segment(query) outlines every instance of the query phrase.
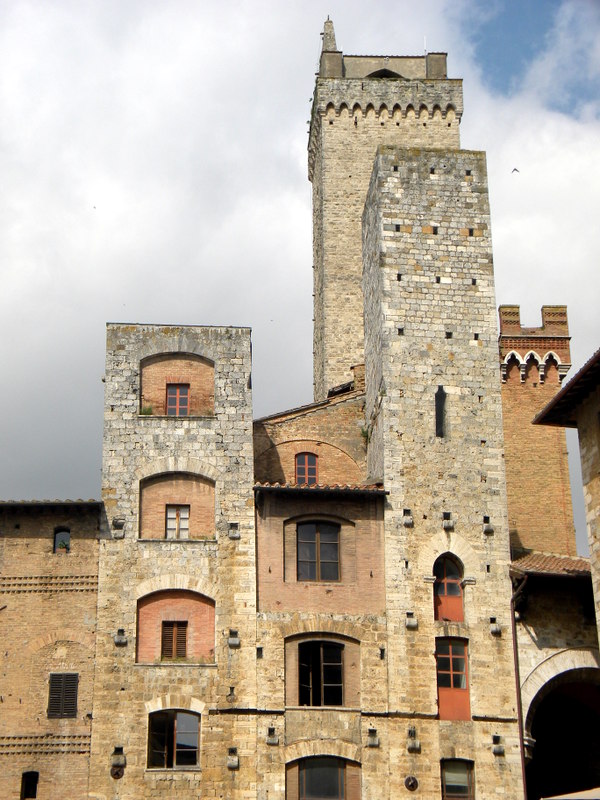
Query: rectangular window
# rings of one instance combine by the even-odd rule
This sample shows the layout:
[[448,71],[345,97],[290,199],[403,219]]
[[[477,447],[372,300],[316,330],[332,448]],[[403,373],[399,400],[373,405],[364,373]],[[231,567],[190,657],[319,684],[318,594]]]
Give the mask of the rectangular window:
[[37,792],[39,777],[39,773],[36,771],[30,771],[22,773],[20,800],[32,800],[38,797]]
[[470,720],[470,707],[468,681],[467,643],[461,639],[441,638],[436,640],[436,655],[438,698],[438,709],[440,719],[455,720]]
[[298,648],[299,668],[299,705],[312,706],[343,706],[343,645],[327,641],[310,641],[301,643]]
[[442,760],[441,765],[442,800],[474,800],[473,762],[451,759],[453,760]]
[[315,454],[303,452],[296,455],[295,463],[296,473],[296,483],[300,485],[314,485],[318,483],[317,470],[317,457]]
[[190,505],[166,505],[166,539],[189,539],[189,529]]
[[77,714],[78,673],[55,673],[49,675],[49,697],[47,714],[49,718],[75,718]]
[[189,384],[167,384],[167,392],[166,407],[167,415],[172,416],[187,416],[189,412]]
[[315,757],[305,759],[299,763],[299,800],[343,800],[345,796],[345,777],[344,762],[340,759],[329,757]]
[[187,652],[187,621],[162,621],[162,628],[161,651],[161,660],[167,660],[182,659],[186,658]]
[[340,577],[339,552],[339,525],[325,522],[312,522],[308,523],[299,523],[297,527],[297,579],[309,581],[338,581]]
[[199,729],[200,717],[195,714],[170,710],[157,712],[150,715],[149,722],[148,755],[148,767],[168,769],[179,768],[189,768],[198,766],[199,745]]

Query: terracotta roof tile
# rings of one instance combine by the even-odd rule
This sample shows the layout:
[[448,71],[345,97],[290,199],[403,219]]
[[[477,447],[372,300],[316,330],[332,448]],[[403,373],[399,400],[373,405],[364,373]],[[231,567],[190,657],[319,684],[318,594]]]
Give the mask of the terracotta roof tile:
[[256,483],[254,487],[256,489],[286,490],[316,492],[321,491],[329,491],[366,493],[381,494],[386,493],[381,484],[335,484],[331,485],[317,484],[295,484],[274,482],[276,483],[262,482],[264,483]]
[[541,553],[530,553],[512,562],[510,571],[532,574],[563,576],[575,577],[580,576],[589,576],[591,572],[589,559],[583,557],[563,556]]

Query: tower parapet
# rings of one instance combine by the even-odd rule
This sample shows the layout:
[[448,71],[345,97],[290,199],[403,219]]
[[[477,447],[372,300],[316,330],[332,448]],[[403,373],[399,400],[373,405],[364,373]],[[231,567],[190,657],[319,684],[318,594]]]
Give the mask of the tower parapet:
[[351,380],[350,366],[364,361],[361,219],[376,151],[379,145],[456,150],[460,148],[459,126],[463,108],[462,81],[446,78],[446,53],[433,53],[422,56],[347,56],[338,50],[332,21],[327,19],[323,35],[323,47],[313,101],[308,148],[309,178],[313,184],[314,344],[314,391],[316,400],[325,399],[328,388]]
[[[561,382],[571,366],[569,333],[566,305],[542,306],[542,325],[537,327],[521,326],[519,305],[504,305],[499,308],[500,326],[499,347],[505,444],[505,455],[510,536],[513,553],[530,550],[575,556],[576,549],[565,434],[562,429],[533,426],[532,420],[560,389]],[[542,504],[545,513],[539,512]]]

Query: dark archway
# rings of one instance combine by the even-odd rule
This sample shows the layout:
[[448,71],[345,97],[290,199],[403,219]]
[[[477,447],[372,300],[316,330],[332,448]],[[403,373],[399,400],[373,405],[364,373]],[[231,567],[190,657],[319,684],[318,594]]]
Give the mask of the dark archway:
[[527,790],[528,800],[587,789],[600,785],[600,669],[574,669],[561,674],[547,683],[540,691],[532,703],[529,714],[531,736],[535,741],[532,758],[526,768]]

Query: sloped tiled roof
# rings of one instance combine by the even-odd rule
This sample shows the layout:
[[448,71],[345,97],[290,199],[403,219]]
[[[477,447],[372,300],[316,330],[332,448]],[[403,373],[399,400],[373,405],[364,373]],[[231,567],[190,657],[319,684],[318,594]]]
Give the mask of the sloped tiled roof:
[[580,404],[600,383],[600,350],[599,348],[575,375],[553,398],[539,414],[533,420],[533,424],[540,424],[569,427],[577,427],[575,411]]
[[530,553],[512,562],[511,567],[511,572],[535,575],[541,575],[571,577],[585,577],[590,576],[591,572],[589,559],[582,557],[555,555],[543,553]]
[[332,485],[316,484],[305,484],[275,483],[263,482],[265,483],[255,483],[255,490],[287,491],[300,492],[330,492],[383,495],[387,493],[381,484],[336,484]]

